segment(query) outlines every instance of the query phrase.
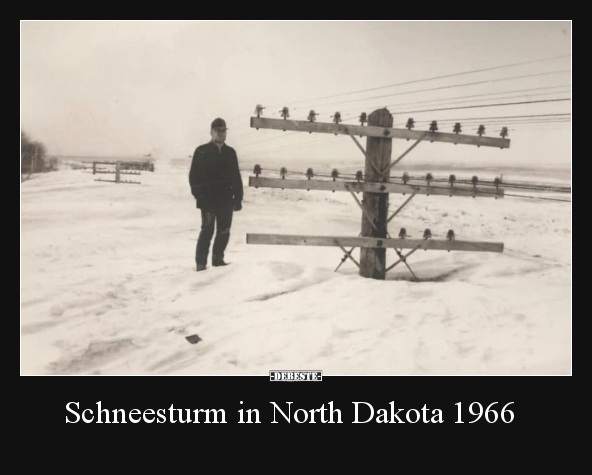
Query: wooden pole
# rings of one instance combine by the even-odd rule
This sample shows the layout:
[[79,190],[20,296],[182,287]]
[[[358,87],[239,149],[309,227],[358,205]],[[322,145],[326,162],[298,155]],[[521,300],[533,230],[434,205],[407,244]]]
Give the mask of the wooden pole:
[[264,187],[282,189],[321,190],[327,191],[383,193],[436,195],[449,196],[495,198],[503,198],[505,193],[504,189],[484,186],[476,187],[459,185],[451,186],[447,184],[425,185],[394,183],[373,183],[369,182],[318,180],[269,178],[261,176],[257,177],[249,177],[249,186],[257,188]]
[[251,128],[295,131],[317,133],[336,134],[382,138],[386,137],[400,139],[417,140],[424,139],[430,142],[442,142],[454,144],[467,144],[499,148],[510,148],[510,140],[505,138],[440,132],[430,132],[426,137],[426,131],[384,127],[354,125],[341,123],[337,124],[316,122],[252,117]]
[[118,183],[120,182],[120,161],[117,161],[116,164],[116,171],[115,182]]
[[[375,168],[381,171],[389,169],[391,160],[392,138],[367,137],[364,182],[388,182],[389,173],[381,174]],[[373,193],[363,192],[363,204],[369,214],[375,217],[374,227],[364,216],[362,219],[361,236],[366,237],[386,238],[387,234],[386,222],[388,213],[388,203],[389,195],[385,193]],[[386,249],[380,248],[360,248],[360,268],[359,275],[365,277],[384,280],[386,273]],[[368,116],[368,126],[392,128],[393,118],[389,111],[385,108],[376,110]]]
[[503,252],[504,244],[496,242],[468,241],[453,239],[435,239],[385,238],[338,236],[293,235],[271,234],[259,234],[247,233],[247,244],[261,245],[320,246],[355,247],[389,249],[414,249],[448,251],[493,252]]

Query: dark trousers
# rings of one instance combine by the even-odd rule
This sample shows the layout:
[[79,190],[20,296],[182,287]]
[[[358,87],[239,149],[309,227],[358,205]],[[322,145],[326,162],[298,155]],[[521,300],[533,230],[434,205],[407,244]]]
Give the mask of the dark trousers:
[[202,224],[196,248],[196,263],[205,265],[207,261],[209,250],[211,240],[214,234],[214,229],[216,226],[216,235],[213,246],[212,253],[213,260],[220,260],[224,258],[224,252],[227,246],[229,239],[233,213],[233,203],[221,206],[214,209],[201,210]]

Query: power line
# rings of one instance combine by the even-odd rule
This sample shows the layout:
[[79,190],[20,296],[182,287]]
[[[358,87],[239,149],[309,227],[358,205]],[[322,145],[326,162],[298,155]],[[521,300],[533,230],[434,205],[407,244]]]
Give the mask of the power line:
[[[522,118],[542,118],[563,117],[570,116],[570,113],[552,113],[548,114],[536,114],[520,115],[500,116],[480,117],[460,118],[444,119],[437,121],[442,123],[466,120],[465,124],[473,121],[490,120],[502,120]],[[474,108],[499,106],[504,105],[512,105],[528,103],[544,102],[563,101],[572,99],[553,99],[555,100],[533,101],[526,101],[514,103],[471,106],[452,108],[435,109],[429,111],[444,110],[452,110]],[[273,137],[240,145],[246,147],[262,143],[266,143],[270,141],[295,135],[299,132],[290,132],[277,137]],[[323,139],[305,143],[298,144],[295,146],[291,145],[290,148],[299,148],[323,141],[329,137],[324,137]],[[286,146],[283,146],[257,152],[264,154],[284,150]],[[415,123],[429,123],[429,120],[420,120]],[[351,116],[343,119],[345,121],[357,116]],[[406,124],[403,122],[395,125],[394,127]],[[409,113],[411,112],[396,112],[398,114]],[[427,111],[411,111],[414,112],[429,112]],[[507,125],[513,125],[509,121]]]
[[[518,182],[506,181],[504,180],[502,184],[503,188],[506,189],[510,188],[523,189],[537,191],[545,191],[559,193],[571,193],[571,187],[570,187],[556,183]],[[487,187],[497,186],[494,181],[481,180],[478,182],[480,186],[489,186]],[[425,176],[417,176],[409,175],[409,181],[425,181]],[[458,178],[455,183],[472,184],[472,180]],[[443,178],[434,178],[430,181],[443,183],[449,181],[449,179]]]
[[[468,103],[477,103],[490,100],[505,100],[510,99],[525,98],[526,95],[532,98],[542,96],[547,96],[567,93],[571,91],[567,90],[561,90],[559,91],[548,92],[544,93],[524,94],[506,95],[502,97],[496,98],[486,97],[488,98],[474,99],[448,100],[442,100],[442,99],[431,101],[424,101],[413,103],[414,102],[401,103],[396,106],[410,105],[414,105],[438,102],[442,104],[433,104],[443,106],[450,105]],[[392,105],[391,107],[396,107]]]
[[[479,69],[444,75],[435,76],[428,78],[414,80],[365,89],[341,93],[328,96],[324,96],[296,101],[290,102],[293,104],[300,104],[304,102],[318,101],[328,99],[367,92],[417,83],[471,74],[524,65],[543,62],[570,57],[570,55],[562,55],[558,56],[536,60],[532,60],[518,63],[513,63],[486,68]],[[279,105],[274,105],[273,107],[282,107]]]
[[[328,135],[316,140],[304,142],[290,143],[269,148],[267,147],[246,151],[244,152],[250,155],[254,153],[258,155],[267,155],[267,154],[280,152],[286,150],[295,150],[310,146],[316,149],[330,145],[334,147],[342,144],[345,142],[340,142],[336,145],[335,142],[329,141],[332,137]],[[521,122],[498,121],[492,122],[486,122],[483,124],[492,129],[496,127],[506,126],[511,127],[529,125],[543,125],[541,124],[557,125],[569,123],[569,121],[559,121],[539,122],[535,121]],[[480,125],[482,121],[466,121],[461,125],[466,126]],[[319,145],[320,142],[325,142],[321,145]],[[439,121],[441,124],[443,121]]]
[[[463,130],[471,129],[472,130],[477,130],[476,126],[481,125],[485,126],[488,129],[501,132],[503,126],[509,130],[507,131],[522,130],[522,126],[543,125],[557,126],[571,123],[567,120],[562,120],[544,121],[540,121],[529,121],[515,122],[499,121],[489,122],[475,121],[463,122],[461,126]],[[447,128],[452,128],[452,122],[448,122],[444,124],[438,124],[440,128],[440,132],[443,132]]]
[[364,98],[338,101],[320,106],[318,107],[326,107],[349,102],[355,102],[392,97],[394,96],[439,90],[482,84],[507,81],[515,79],[521,79],[535,77],[546,76],[555,74],[559,74],[572,71],[569,69],[565,69],[550,72],[538,73],[502,78],[485,80],[459,84],[451,85],[408,91]]
[[[414,105],[422,105],[424,104],[436,107],[439,106],[450,106],[458,104],[462,104],[477,105],[482,102],[490,100],[501,100],[518,99],[522,98],[527,99],[537,100],[544,96],[550,96],[568,93],[571,91],[563,89],[557,91],[542,93],[523,94],[507,95],[496,98],[489,97],[477,99],[465,99],[457,100],[439,99],[415,102],[413,101],[389,105],[388,108],[395,108],[394,113],[399,113],[396,109],[398,107]],[[500,93],[495,93],[491,94],[483,94],[487,96],[496,95],[500,95]],[[463,97],[476,97],[480,95],[474,95],[472,96],[465,96]],[[462,98],[463,96],[456,96]],[[346,113],[350,111],[345,111]]]
[[533,101],[525,101],[506,103],[490,104],[455,107],[444,108],[423,110],[407,111],[396,111],[393,113],[400,114],[420,113],[427,112],[432,112],[450,110],[455,110],[476,108],[480,108],[501,106],[518,105],[540,103],[571,101],[571,98],[562,98],[558,99],[537,100]]
[[571,127],[565,127],[565,125],[558,125],[554,127],[546,127],[542,126],[538,127],[534,127],[520,128],[519,130],[520,132],[537,131],[562,131],[571,130]]
[[[528,195],[524,195],[509,193],[504,193],[504,196],[509,197],[513,197],[530,199],[537,200],[549,201],[562,202],[566,202],[571,203],[571,200],[562,199],[558,198],[540,197],[532,196]],[[448,187],[429,185],[433,189],[438,189],[450,191],[455,189],[454,188]],[[494,195],[498,196],[498,193],[494,191],[489,192],[484,190],[479,190],[479,194],[487,194]],[[331,175],[319,173],[315,173],[315,176],[331,177]],[[296,172],[288,172],[288,174],[295,174],[302,175],[302,173]],[[401,182],[393,182],[389,180],[388,183],[395,184],[401,184]]]
[[[413,101],[405,103],[399,103],[399,105],[417,104],[426,103],[446,101],[452,99],[465,99],[477,97],[507,94],[538,91],[540,90],[544,90],[562,88],[570,88],[570,85],[558,85],[556,86],[550,86],[534,88],[519,89],[500,91],[489,93],[483,93],[467,95],[449,97],[437,99],[431,99],[424,101]],[[552,92],[547,94],[553,94]]]
[[[451,121],[474,120],[501,119],[518,118],[550,117],[569,116],[572,113],[551,113],[547,114],[539,114],[521,115],[501,116],[479,117],[468,117],[460,118],[442,119],[442,121]],[[431,122],[431,120],[420,120],[415,123],[427,123]],[[396,125],[405,125],[405,121]]]
[[[504,181],[502,185],[504,189],[512,188],[525,190],[540,191],[556,193],[571,193],[571,188],[554,183],[530,183],[510,182]],[[340,181],[350,181],[353,179],[345,177],[356,177],[355,173],[340,172],[336,179]],[[478,182],[480,187],[486,186],[488,187],[499,186],[493,181],[482,181]],[[333,176],[326,171],[317,172],[313,173],[315,177],[322,177],[333,178]],[[394,184],[406,184],[400,179],[390,176],[389,183]],[[286,170],[286,174],[291,175],[306,176],[306,172],[290,171]],[[437,183],[443,183],[448,182],[448,179],[442,178],[433,178],[430,182]],[[261,172],[267,172],[278,173],[280,169],[265,168],[261,167]],[[409,181],[422,181],[426,178],[418,176],[409,176]],[[457,179],[455,183],[471,184],[473,180],[465,179]],[[429,185],[433,188],[450,190],[452,188],[448,187]],[[496,194],[496,192],[486,192],[481,189],[480,192],[485,193],[491,193]],[[246,169],[241,168],[241,171],[250,171]],[[515,195],[517,196],[524,197],[524,195]],[[393,181],[394,178],[398,181]],[[539,197],[532,197],[538,199]]]
[[[501,183],[504,188],[513,187],[528,188],[546,191],[571,191],[571,187],[555,182],[512,181],[505,180]],[[498,183],[494,180],[479,180],[479,186],[498,186]],[[426,181],[425,175],[410,175],[408,178],[409,181]],[[390,175],[388,179],[390,183],[401,184],[401,180],[395,176]],[[473,183],[472,179],[466,178],[458,178],[455,183],[465,183],[469,184]],[[434,177],[429,180],[432,182],[449,182],[449,178],[442,178]],[[343,172],[339,174],[338,179],[343,179],[344,176],[356,176],[356,173]],[[274,169],[261,167],[261,171],[278,172],[280,168]],[[333,177],[327,171],[321,171],[317,175]],[[291,171],[286,172],[290,174],[303,175],[303,173]],[[347,166],[346,169],[353,169],[353,166]]]
[[525,198],[538,200],[553,201],[563,202],[567,202],[571,203],[571,200],[567,200],[555,198],[537,197],[530,196],[526,195],[506,194],[504,195],[507,196]]
[[[527,115],[505,116],[496,116],[477,118],[445,119],[437,121],[440,124],[446,124],[458,121],[463,121],[463,125],[475,125],[479,124],[484,120],[488,120],[483,125],[496,126],[512,126],[536,124],[552,124],[569,123],[570,119],[564,116],[569,116],[569,113],[559,114],[541,114]],[[300,142],[296,144],[288,144],[256,151],[259,154],[266,154],[273,153],[284,150],[289,147],[291,149],[297,149],[322,142],[325,142],[332,137],[326,136],[316,140],[305,142]],[[270,141],[295,136],[299,132],[293,132],[246,144],[239,144],[240,147],[248,147],[260,144],[266,144]],[[429,120],[416,121],[416,124],[421,123],[429,123]],[[516,119],[534,118],[537,120],[518,120]],[[395,124],[395,127],[406,124],[404,123]],[[305,138],[300,135],[300,139]]]
[[[526,119],[522,118],[512,119],[501,118],[497,119],[488,119],[486,123],[502,123],[502,122],[510,124],[519,123],[533,123],[545,121],[554,122],[571,121],[571,117],[542,117],[540,118]],[[463,120],[462,124],[471,123],[484,122],[486,121],[480,121],[478,118],[474,119],[468,119]],[[439,124],[444,123],[452,123],[458,121],[455,119],[447,119],[443,120],[439,120],[435,121]],[[428,123],[433,121],[427,120],[425,121],[415,121],[415,124]]]
[[[558,118],[548,117],[550,118],[526,119],[498,119],[485,121],[481,121],[477,119],[469,119],[462,122],[461,125],[474,124],[478,124],[483,123],[484,125],[501,124],[505,124],[510,125],[526,123],[544,123],[567,122],[571,122],[571,119],[568,117],[562,118]],[[452,124],[458,121],[453,120],[437,120],[437,125],[444,124]],[[415,121],[416,125],[421,122]],[[427,121],[423,121],[420,123],[425,123]]]
[[[483,119],[487,119],[484,125],[494,126],[499,125],[514,126],[518,125],[567,123],[571,120],[567,116],[571,114],[539,114],[537,115],[501,116],[495,116],[487,118],[446,119],[437,121],[440,124],[447,124],[455,122],[459,120],[463,120],[462,125],[476,125],[481,123]],[[257,151],[257,153],[269,153],[284,150],[288,147],[291,149],[300,148],[326,141],[331,137],[327,136],[316,140],[291,144],[282,145]],[[288,137],[293,137],[299,132],[293,132],[246,144],[239,144],[239,146],[246,148],[252,146],[262,144],[266,145],[271,141]],[[422,121],[416,121],[416,124],[421,123],[430,123],[429,119]],[[300,139],[306,138],[300,135]],[[535,120],[524,120],[531,118]],[[403,125],[403,123],[395,125]]]
[[[388,105],[387,107],[396,107],[404,105],[422,104],[438,102],[445,102],[452,99],[464,99],[505,94],[527,92],[531,92],[541,90],[564,88],[568,88],[560,92],[568,92],[572,89],[569,85],[560,85],[558,86],[551,86],[535,88],[517,89],[506,91],[501,91],[490,93],[482,93],[476,94],[455,96],[444,98],[431,99],[423,101],[412,101],[401,103]],[[359,108],[354,109],[347,109],[340,112],[346,113],[346,114],[355,110],[357,111]],[[545,93],[548,94],[560,94],[558,90],[557,92]],[[532,94],[534,95],[544,95],[542,94]],[[377,108],[382,106],[373,106]]]

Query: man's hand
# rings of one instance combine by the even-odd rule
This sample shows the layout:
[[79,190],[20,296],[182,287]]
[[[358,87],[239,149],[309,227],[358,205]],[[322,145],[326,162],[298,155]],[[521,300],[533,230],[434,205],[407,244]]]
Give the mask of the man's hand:
[[240,211],[242,209],[242,205],[241,201],[235,201],[234,203],[233,210],[236,211]]
[[207,207],[207,199],[205,195],[206,194],[198,194],[195,196],[196,202],[196,204],[197,208],[201,208],[203,209]]

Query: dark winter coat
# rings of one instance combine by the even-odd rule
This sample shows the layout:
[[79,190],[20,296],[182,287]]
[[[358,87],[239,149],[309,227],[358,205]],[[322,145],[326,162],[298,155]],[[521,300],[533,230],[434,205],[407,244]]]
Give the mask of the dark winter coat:
[[194,153],[189,175],[189,180],[192,194],[196,200],[196,207],[203,209],[211,209],[235,203],[240,203],[243,198],[243,186],[235,150],[225,144],[220,149],[213,141],[198,147]]

